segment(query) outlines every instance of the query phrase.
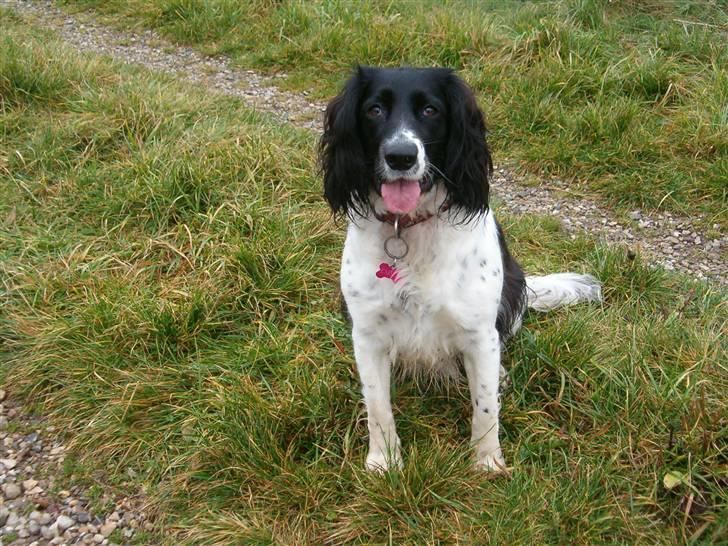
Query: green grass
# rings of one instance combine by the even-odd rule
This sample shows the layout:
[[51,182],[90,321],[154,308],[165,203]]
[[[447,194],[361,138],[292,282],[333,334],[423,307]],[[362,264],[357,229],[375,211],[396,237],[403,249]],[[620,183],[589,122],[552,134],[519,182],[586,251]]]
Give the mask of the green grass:
[[[465,384],[439,390],[405,383],[395,385],[395,412],[405,452],[405,469],[378,477],[365,473],[366,428],[347,327],[338,315],[337,273],[343,230],[329,221],[315,167],[315,136],[249,112],[238,100],[211,95],[167,77],[77,54],[5,11],[0,10],[0,349],[2,384],[68,432],[75,476],[98,469],[113,483],[145,488],[161,529],[158,537],[140,537],[139,543],[195,544],[676,543],[716,543],[728,536],[727,451],[726,295],[710,285],[692,283],[580,237],[571,241],[550,218],[502,216],[515,255],[529,271],[581,270],[595,273],[604,283],[605,303],[531,316],[505,356],[514,383],[502,400],[502,443],[512,474],[495,478],[471,471],[467,446],[470,408]],[[685,472],[690,481],[668,491],[661,482],[668,471]]]
[[119,25],[140,25],[154,28],[173,40],[198,46],[205,53],[231,55],[241,66],[288,73],[288,87],[311,90],[320,98],[333,96],[354,64],[412,65],[442,65],[456,68],[476,89],[492,130],[490,138],[499,163],[508,158],[535,174],[562,177],[580,191],[596,194],[617,210],[662,209],[694,217],[696,210],[705,216],[698,222],[708,229],[715,223],[727,228],[728,148],[728,11],[724,3],[707,0],[632,1],[562,0],[546,2],[445,1],[409,2],[278,1],[194,0],[66,0],[69,5],[95,8]]

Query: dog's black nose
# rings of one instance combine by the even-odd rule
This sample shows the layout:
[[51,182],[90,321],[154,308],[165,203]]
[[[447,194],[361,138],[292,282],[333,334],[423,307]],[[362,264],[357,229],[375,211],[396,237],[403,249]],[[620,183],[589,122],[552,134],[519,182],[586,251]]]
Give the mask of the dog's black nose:
[[384,156],[386,162],[391,169],[401,171],[409,170],[414,165],[417,160],[418,150],[416,144],[410,141],[404,141],[400,140],[386,145]]

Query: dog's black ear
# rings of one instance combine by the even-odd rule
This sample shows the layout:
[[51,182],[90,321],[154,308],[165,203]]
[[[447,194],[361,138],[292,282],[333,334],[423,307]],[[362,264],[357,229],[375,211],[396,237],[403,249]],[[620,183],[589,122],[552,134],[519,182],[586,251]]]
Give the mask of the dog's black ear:
[[371,182],[368,174],[370,170],[366,164],[358,124],[361,98],[366,79],[366,67],[357,67],[356,73],[348,80],[340,94],[328,104],[324,118],[324,132],[319,145],[320,164],[324,180],[324,196],[334,213],[350,214],[355,212],[363,214],[368,204],[368,194]]
[[483,115],[477,104],[476,98],[469,86],[454,74],[450,74],[447,90],[449,110],[449,135],[446,152],[445,169],[446,178],[445,182],[452,204],[466,210],[468,219],[488,211],[489,178],[492,173],[492,162],[485,136],[486,130]]

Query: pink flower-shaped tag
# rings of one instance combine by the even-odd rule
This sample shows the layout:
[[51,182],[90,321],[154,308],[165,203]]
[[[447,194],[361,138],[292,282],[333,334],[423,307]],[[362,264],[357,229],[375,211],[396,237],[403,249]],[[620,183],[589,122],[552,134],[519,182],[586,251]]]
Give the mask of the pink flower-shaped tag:
[[375,274],[377,278],[387,278],[391,279],[393,283],[397,283],[400,280],[398,274],[398,270],[393,266],[385,262],[380,264],[379,269]]

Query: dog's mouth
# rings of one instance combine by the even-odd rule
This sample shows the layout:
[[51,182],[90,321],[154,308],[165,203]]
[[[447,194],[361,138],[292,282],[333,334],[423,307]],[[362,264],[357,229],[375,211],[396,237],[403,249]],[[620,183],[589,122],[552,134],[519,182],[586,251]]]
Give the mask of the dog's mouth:
[[420,181],[416,179],[408,179],[401,178],[383,182],[381,189],[381,193],[386,209],[390,212],[396,214],[408,214],[414,210],[417,206],[421,192]]
[[418,204],[421,194],[428,191],[432,187],[432,182],[426,177],[422,179],[416,179],[400,178],[389,180],[384,180],[381,182],[380,193],[387,211],[394,214],[408,214],[415,210]]

